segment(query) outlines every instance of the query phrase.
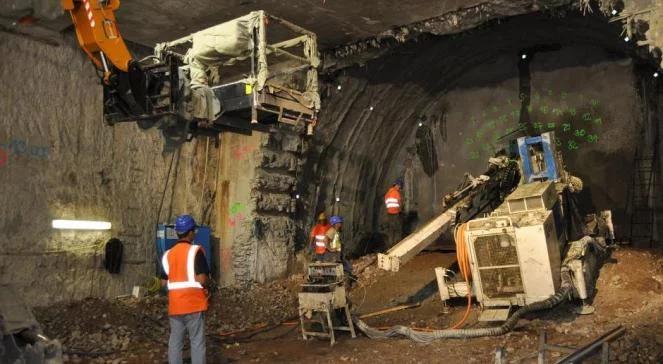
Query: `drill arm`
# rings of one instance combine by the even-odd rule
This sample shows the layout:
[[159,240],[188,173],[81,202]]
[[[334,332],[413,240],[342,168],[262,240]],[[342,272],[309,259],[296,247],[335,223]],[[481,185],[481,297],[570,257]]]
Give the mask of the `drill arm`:
[[128,72],[132,57],[124,41],[117,28],[114,12],[120,5],[120,0],[61,0],[62,8],[70,13],[76,32],[79,44],[98,69],[104,72],[104,83],[108,84],[110,76],[114,73],[113,67],[123,72]]
[[161,104],[159,100],[164,83],[170,81],[174,84],[168,75],[171,70],[168,63],[152,62],[147,67],[133,58],[117,28],[114,12],[120,5],[120,0],[60,0],[62,8],[69,12],[76,31],[77,38],[80,46],[103,75],[104,105],[104,115],[107,122],[112,124],[121,121],[139,121],[140,127],[149,127],[152,123],[141,124],[140,120],[151,120],[171,112],[173,103],[167,100]]

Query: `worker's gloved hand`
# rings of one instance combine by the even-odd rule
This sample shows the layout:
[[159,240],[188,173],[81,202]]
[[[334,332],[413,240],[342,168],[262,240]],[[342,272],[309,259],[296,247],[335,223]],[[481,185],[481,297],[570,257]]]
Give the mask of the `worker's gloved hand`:
[[208,278],[203,286],[203,290],[206,296],[210,299],[213,297],[218,290],[218,286],[216,282],[216,281],[211,278]]

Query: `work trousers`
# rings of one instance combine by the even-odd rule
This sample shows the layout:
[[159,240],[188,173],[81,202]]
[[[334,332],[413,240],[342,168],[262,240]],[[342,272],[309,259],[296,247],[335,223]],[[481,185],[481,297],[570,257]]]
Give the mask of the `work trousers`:
[[352,265],[348,259],[347,260],[343,252],[341,251],[339,255],[340,262],[341,262],[344,268],[344,270],[348,275],[353,276]]
[[401,213],[397,214],[388,214],[385,223],[385,229],[386,239],[385,244],[387,248],[391,248],[398,243],[404,238],[403,230],[404,220],[404,215]]
[[169,364],[183,364],[183,357],[182,353],[184,345],[185,334],[188,332],[190,341],[191,355],[191,364],[206,364],[205,326],[204,317],[204,312],[199,312],[190,314],[169,316],[170,326],[171,329],[168,350],[168,360]]

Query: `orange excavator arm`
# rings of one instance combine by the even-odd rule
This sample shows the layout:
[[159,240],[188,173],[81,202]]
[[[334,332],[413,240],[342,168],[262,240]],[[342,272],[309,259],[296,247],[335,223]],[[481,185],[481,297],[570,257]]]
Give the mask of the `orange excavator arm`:
[[129,67],[132,57],[124,41],[117,28],[114,12],[120,5],[120,0],[61,0],[62,8],[70,13],[76,32],[79,44],[98,69],[104,72],[104,82],[108,84],[110,75],[113,73],[112,66],[123,72],[128,72]]

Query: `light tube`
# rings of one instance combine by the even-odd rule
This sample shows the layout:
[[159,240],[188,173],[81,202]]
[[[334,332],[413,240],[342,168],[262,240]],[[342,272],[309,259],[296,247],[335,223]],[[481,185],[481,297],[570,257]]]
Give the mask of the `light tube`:
[[111,222],[101,221],[75,220],[52,220],[52,227],[55,229],[61,229],[84,230],[111,230]]

